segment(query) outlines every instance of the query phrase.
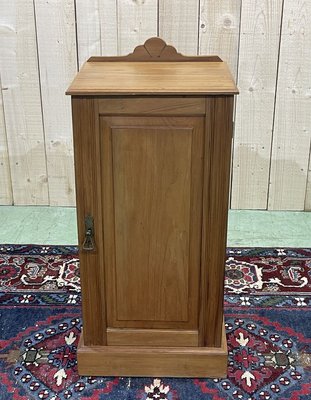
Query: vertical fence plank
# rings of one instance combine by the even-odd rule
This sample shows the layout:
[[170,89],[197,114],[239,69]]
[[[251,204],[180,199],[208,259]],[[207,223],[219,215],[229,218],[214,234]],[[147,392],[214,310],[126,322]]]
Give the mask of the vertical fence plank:
[[220,56],[223,60],[227,62],[234,77],[236,79],[237,71],[240,22],[240,13],[242,0],[201,0],[200,5],[199,43],[199,54],[214,54]]
[[237,70],[239,47],[239,42],[240,20],[242,0],[200,0],[199,47],[199,54],[214,54],[220,56],[224,61],[228,63],[231,72],[235,80],[237,79]]
[[158,17],[157,0],[124,0],[122,1],[118,0],[117,14],[118,16],[118,35],[117,39],[118,43],[118,54],[124,55],[133,51],[134,47],[143,43],[144,41],[153,36],[157,36]]
[[76,0],[77,32],[77,41],[79,66],[81,66],[89,57],[99,55],[117,55],[118,51],[117,46],[118,42],[117,37],[118,32],[117,25],[117,2],[108,0]]
[[238,84],[240,91],[237,101],[235,124],[234,152],[233,163],[232,191],[231,204],[232,208],[253,209],[266,209],[267,203],[273,121],[279,47],[283,0],[277,0],[270,2],[263,0],[245,0],[243,4],[241,19],[240,46],[238,76]]
[[94,56],[101,55],[101,36],[100,13],[99,7],[100,7],[98,0],[76,0],[77,38],[77,42],[78,58],[79,66],[80,68],[83,64],[89,57]]
[[45,130],[47,163],[48,167],[49,183],[50,205],[71,205],[75,204],[74,183],[74,171],[70,97],[64,95],[77,70],[76,39],[75,28],[75,17],[74,0],[52,0],[48,2],[41,0],[35,0],[39,62],[41,81],[43,115]]
[[11,179],[9,162],[9,158],[7,142],[7,136],[5,122],[2,91],[1,76],[0,77],[0,184],[0,205],[10,205],[13,203]]
[[[77,70],[76,45],[80,65],[91,55],[126,54],[149,37],[159,35],[185,54],[217,54],[227,61],[234,76],[238,73],[240,93],[237,104],[233,172],[232,207],[265,209],[268,201],[268,209],[311,209],[311,175],[309,155],[311,118],[310,110],[311,30],[310,26],[311,5],[305,0],[278,0],[271,2],[260,0],[253,2],[249,0],[190,0],[186,2],[155,0],[51,0],[47,2],[40,0],[13,0],[0,5],[0,40],[3,107],[0,101],[0,204],[48,204],[50,191],[50,205],[74,205],[74,185],[70,101],[63,94]],[[272,139],[273,115],[281,14],[284,1],[284,12],[275,109],[274,134]],[[43,115],[46,134],[44,138],[40,92],[40,76],[41,80]],[[75,32],[75,2],[77,19],[77,44]],[[39,77],[36,35],[36,27],[39,53]],[[49,186],[47,182],[46,157],[48,162]],[[240,14],[242,2],[243,6],[240,25]]]
[[310,144],[311,108],[311,26],[311,2],[304,0],[284,0],[284,6],[278,80],[271,165],[269,199],[268,207],[272,210],[303,210],[304,207]]
[[306,191],[305,202],[305,208],[304,206],[305,211],[311,211],[311,148],[310,146],[309,162],[308,175]]
[[44,135],[42,121],[38,68],[33,3],[28,0],[12,0],[8,2],[1,1],[0,6],[0,45],[1,51],[0,64],[3,93],[3,97],[7,136],[13,192],[14,204],[19,205],[48,205],[48,194],[46,164],[44,145]]
[[173,0],[169,1],[163,0],[159,0],[159,36],[169,44],[171,44],[180,52],[186,55],[194,55],[198,53],[198,48],[199,0],[189,0],[185,1]]
[[101,51],[101,55],[105,56],[118,54],[118,17],[117,4],[118,0],[113,1],[109,0],[99,0],[99,13],[100,29]]
[[99,3],[100,30],[101,48],[101,55],[118,55],[118,45],[117,47],[118,39],[118,22],[117,1],[105,0],[104,1],[100,0]]

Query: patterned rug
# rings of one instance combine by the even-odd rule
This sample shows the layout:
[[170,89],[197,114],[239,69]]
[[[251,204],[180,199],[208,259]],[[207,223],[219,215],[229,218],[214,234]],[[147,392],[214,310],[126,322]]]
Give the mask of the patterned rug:
[[0,400],[63,399],[159,400],[216,400],[239,399],[251,400],[282,399],[311,399],[311,249],[227,249],[225,317],[229,354],[228,375],[226,379],[200,379],[89,377],[81,377],[77,374],[76,349],[81,329],[79,273],[79,263],[76,246],[51,246],[1,245],[0,250]]

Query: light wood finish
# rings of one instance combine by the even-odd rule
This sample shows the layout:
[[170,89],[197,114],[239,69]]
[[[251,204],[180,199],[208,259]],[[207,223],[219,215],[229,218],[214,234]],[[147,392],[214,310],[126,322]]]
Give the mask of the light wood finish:
[[[117,32],[116,13],[116,3],[108,0],[99,2],[96,0],[75,0],[76,6],[76,21],[77,43],[78,63],[80,68],[90,56],[100,56],[102,53],[102,43],[101,30],[104,29],[111,32],[114,38]],[[110,35],[108,42],[111,46],[112,53],[117,53],[117,41],[113,40]],[[110,21],[109,28],[108,30],[107,21],[101,21],[101,16],[107,16]],[[102,12],[105,7],[105,13]]]
[[[123,70],[143,66],[145,76],[136,76],[136,88],[141,80],[150,81],[150,71],[157,69],[159,94],[142,98],[135,91],[126,93],[131,97],[113,96],[115,89],[101,92],[101,96],[91,96],[89,91],[83,96],[73,96],[73,110],[80,254],[83,306],[84,337],[78,350],[79,372],[84,374],[183,376],[224,376],[227,360],[223,321],[223,293],[232,129],[233,91],[225,96],[216,96],[214,86],[206,96],[198,97],[184,89],[184,76],[191,78],[196,71],[193,65],[226,65],[221,62],[192,61],[144,62],[146,49],[153,57],[161,57],[167,46],[160,40],[151,39],[134,51],[137,61],[125,61],[123,56],[118,61],[89,61],[87,65],[101,64],[105,70],[107,83],[113,80],[122,84]],[[169,97],[160,80],[168,64],[171,69],[170,75],[175,77],[175,90],[182,95]],[[89,215],[94,218],[95,248],[87,248],[82,244],[88,228],[84,219]],[[84,67],[75,80],[90,81]],[[220,86],[229,76],[218,77]],[[178,75],[179,65],[183,65],[184,75]],[[182,57],[173,50],[168,50],[178,58]],[[106,69],[107,64],[115,69]]]
[[[76,164],[75,165],[77,206],[78,235],[80,250],[85,236],[85,225],[84,220],[87,215],[91,215],[94,217],[95,241],[98,245],[95,251],[91,252],[80,251],[80,265],[81,285],[83,296],[83,301],[82,305],[85,342],[86,345],[106,345],[106,337],[105,295],[103,253],[102,218],[101,191],[100,151],[98,111],[97,104],[93,99],[73,98],[72,103],[74,146]],[[99,162],[92,162],[97,159]]]
[[102,157],[104,212],[104,224],[107,290],[110,292],[107,307],[109,326],[164,328],[197,328],[198,279],[200,261],[199,256],[201,230],[200,226],[202,203],[201,189],[202,181],[203,118],[195,117],[166,117],[160,118],[142,117],[102,117],[102,142],[101,147]]
[[[197,63],[189,62],[125,62],[121,64],[117,62],[97,62],[93,61],[85,64],[69,88],[66,94],[75,95],[84,95],[123,94],[128,95],[132,93],[149,95],[160,94],[233,94],[238,92],[226,64],[221,62],[201,62]],[[110,77],[108,80],[106,76]]]
[[146,39],[157,35],[157,15],[158,11],[157,6],[157,1],[153,0],[138,1],[117,1],[118,31],[118,54],[121,55],[126,54],[139,44],[143,43]]
[[191,147],[193,126],[186,129],[187,121],[183,121],[182,126],[178,126],[174,121],[167,122],[161,119],[147,120],[140,117],[131,121],[112,122],[111,134],[113,161],[112,171],[113,177],[115,221],[115,250],[116,304],[112,307],[116,312],[116,321],[180,321],[185,322],[189,320],[188,309],[189,288],[188,283],[189,267],[194,261],[189,253],[190,241]]
[[233,174],[231,208],[243,208],[266,209],[268,192],[270,167],[270,158],[274,112],[274,107],[276,84],[276,77],[278,62],[278,51],[283,0],[277,0],[272,2],[247,0],[244,4],[241,19],[241,33],[238,84],[243,96],[238,96],[235,123],[236,131],[234,143]]
[[202,237],[201,282],[201,303],[199,333],[201,346],[220,346],[222,320],[223,322],[223,298],[224,270],[226,251],[227,218],[228,210],[231,150],[232,132],[233,95],[224,97],[207,98],[206,108],[205,166],[204,177],[203,198]]
[[157,37],[153,37],[148,39],[144,44],[136,47],[133,52],[125,56],[120,56],[112,57],[114,56],[91,57],[87,62],[101,62],[124,61],[131,62],[129,61],[148,62],[166,62],[177,61],[181,62],[190,61],[202,61],[221,62],[222,60],[217,56],[186,56],[180,53],[179,54],[174,46],[167,45],[165,41]]
[[[197,55],[198,25],[199,0],[189,0],[185,1],[173,0],[168,1],[164,0],[159,0],[159,36],[164,38],[167,42],[172,43],[182,52],[186,54],[193,55]],[[204,53],[207,54],[215,54],[213,53]],[[178,28],[182,26],[182,29]]]
[[308,175],[307,186],[306,190],[305,205],[305,210],[310,211],[311,211],[311,151],[310,153],[309,162]]
[[175,347],[184,346],[186,347],[191,346],[198,347],[198,331],[177,330],[145,329],[129,329],[121,328],[123,329],[107,328],[107,345],[116,346],[124,345],[129,346],[157,346],[168,347],[166,346]]
[[9,155],[7,141],[7,135],[4,116],[3,100],[1,80],[1,75],[0,78],[0,183],[1,181],[0,190],[0,204],[7,205],[12,205],[13,200],[10,171],[9,160]]
[[240,17],[242,4],[242,0],[212,0],[200,0],[199,33],[199,54],[218,54],[229,66],[234,79],[236,79],[239,54],[240,24]]
[[284,5],[280,53],[275,114],[270,181],[269,200],[268,208],[272,210],[304,210],[310,147],[310,128],[311,124],[310,101],[311,96],[310,81],[311,59],[311,25],[309,20],[311,13],[311,3],[303,0],[297,0],[293,2],[289,0],[285,0]]
[[124,346],[95,346],[91,347],[85,346],[83,336],[80,339],[78,350],[78,370],[80,375],[105,376],[124,376],[187,377],[206,377],[217,378],[226,377],[227,373],[227,347],[225,335],[225,330],[223,325],[221,346],[217,348],[201,347],[150,347],[138,346],[134,347]]
[[[200,7],[199,34],[199,54],[218,54],[228,65],[235,81],[237,80],[240,41],[243,39],[240,36],[240,24],[242,4],[242,0],[212,0],[200,0]],[[231,181],[230,179],[230,196],[231,194]],[[235,119],[235,111],[234,113],[233,119]],[[231,160],[232,165],[233,160]]]
[[[75,197],[73,158],[72,129],[70,114],[70,99],[63,96],[64,91],[77,72],[77,63],[75,57],[76,52],[75,31],[75,19],[74,0],[58,0],[51,2],[47,2],[40,0],[35,0],[37,29],[38,35],[38,47],[40,54],[40,65],[41,89],[47,163],[49,179],[49,193],[50,205],[72,205]],[[50,62],[53,57],[53,63]]]
[[99,113],[103,115],[124,114],[136,114],[139,110],[139,114],[158,115],[182,115],[180,116],[189,115],[205,115],[205,99],[199,97],[197,98],[193,97],[189,98],[183,97],[135,97],[133,98],[115,97],[105,98],[99,98]]
[[[53,169],[46,173],[46,154],[51,151],[49,139],[45,145],[41,103],[48,91],[52,90],[55,103],[51,102],[51,107],[44,106],[43,112],[52,125],[51,109],[64,102],[63,91],[54,89],[55,81],[50,79],[51,71],[59,71],[62,78],[71,64],[78,62],[80,66],[91,56],[114,56],[126,54],[130,50],[129,43],[136,44],[150,28],[151,34],[163,36],[181,52],[189,56],[198,54],[217,54],[228,63],[234,79],[239,63],[239,77],[242,90],[240,111],[244,105],[253,112],[236,128],[236,154],[232,154],[235,171],[235,183],[232,189],[234,207],[240,209],[262,207],[264,195],[269,193],[269,165],[272,164],[272,187],[270,209],[288,209],[286,198],[290,196],[290,208],[301,210],[306,196],[306,210],[311,201],[307,181],[308,140],[311,124],[308,112],[302,110],[309,107],[310,85],[304,71],[308,71],[310,42],[308,31],[303,25],[310,26],[311,14],[308,10],[308,2],[284,0],[280,16],[283,21],[281,35],[277,34],[279,1],[218,0],[158,1],[157,14],[154,11],[156,0],[128,0],[124,1],[96,0],[74,0],[75,11],[68,0],[60,3],[55,0],[47,4],[42,1],[13,0],[0,6],[0,29],[1,69],[5,118],[5,124],[8,140],[8,155],[12,178],[3,182],[3,191],[7,193],[13,189],[13,204],[51,204],[48,195],[50,175],[54,194],[53,205],[61,206],[68,203],[67,185],[54,186]],[[70,187],[74,188],[72,151],[67,162],[67,149],[62,147],[59,161]],[[59,14],[48,21],[45,12],[37,12],[36,5],[42,8],[44,3],[49,11],[54,4],[58,4]],[[303,145],[297,145],[292,133],[300,123],[307,132],[302,131]],[[56,126],[70,126],[70,116],[68,112],[61,115],[68,121],[59,122],[58,113],[54,112]],[[271,112],[276,108],[273,120],[276,136],[275,147],[272,132],[265,129],[271,121]],[[76,14],[77,37],[72,35],[74,10]],[[293,78],[288,90],[288,77],[298,76],[297,86]],[[72,36],[76,43],[77,52],[71,51]],[[55,19],[55,35],[49,25]],[[268,152],[268,141],[272,142],[273,152]],[[279,67],[275,70],[272,65],[279,58]],[[72,192],[70,206],[76,205]],[[259,44],[261,35],[265,40],[264,45]],[[44,79],[46,66],[49,79]],[[255,131],[259,136],[248,138]],[[246,187],[255,187],[248,193]],[[256,121],[253,129],[251,121]],[[41,43],[37,50],[36,42]],[[159,32],[154,32],[156,25]],[[43,29],[46,23],[48,30]],[[286,113],[286,123],[283,117]],[[245,128],[246,121],[249,129]]]
[[79,67],[81,67],[88,58],[92,56],[109,55],[115,55],[120,54],[120,43],[119,34],[120,22],[118,19],[118,12],[120,7],[126,4],[125,2],[120,2],[108,0],[75,0],[76,4],[77,24],[77,42]]
[[[10,164],[11,180],[9,184],[13,189],[13,200],[15,205],[49,205],[44,136],[42,120],[40,90],[36,42],[35,19],[33,3],[26,0],[12,0],[11,2],[0,2],[0,46],[1,50],[0,65],[6,130]],[[10,192],[10,186],[5,190]],[[6,182],[1,182],[2,186]]]
[[93,57],[85,64],[68,89],[66,94],[75,95],[94,95],[107,94],[112,95],[123,94],[166,94],[233,94],[238,92],[227,65],[217,58],[199,58],[197,62],[193,62],[195,58],[188,58],[180,54],[171,46],[167,46],[165,42],[157,38],[153,38],[146,41],[143,46],[138,46],[131,55],[117,59],[110,57]]

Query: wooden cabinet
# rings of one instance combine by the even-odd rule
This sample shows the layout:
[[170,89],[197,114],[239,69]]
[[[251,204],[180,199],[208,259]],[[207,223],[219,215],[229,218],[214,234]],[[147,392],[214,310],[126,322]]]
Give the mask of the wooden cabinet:
[[96,375],[220,377],[226,374],[227,356],[223,320],[223,289],[232,127],[233,95],[238,92],[226,65],[217,57],[185,57],[159,39],[153,37],[127,57],[93,57],[84,65],[67,92],[72,96],[73,124],[83,312],[83,331],[78,350],[78,365],[80,374]]

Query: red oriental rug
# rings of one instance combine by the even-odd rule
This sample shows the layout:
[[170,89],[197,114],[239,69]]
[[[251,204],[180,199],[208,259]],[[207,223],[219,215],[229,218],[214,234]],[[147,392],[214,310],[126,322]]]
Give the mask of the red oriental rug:
[[227,249],[225,299],[225,319],[229,352],[228,375],[226,379],[200,379],[89,377],[81,377],[77,374],[76,349],[81,330],[79,270],[79,261],[76,246],[47,246],[1,245],[0,250],[0,400],[62,399],[161,400],[214,400],[241,399],[250,400],[281,399],[311,399],[311,393],[311,249]]

